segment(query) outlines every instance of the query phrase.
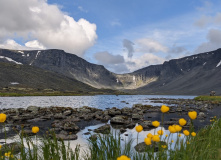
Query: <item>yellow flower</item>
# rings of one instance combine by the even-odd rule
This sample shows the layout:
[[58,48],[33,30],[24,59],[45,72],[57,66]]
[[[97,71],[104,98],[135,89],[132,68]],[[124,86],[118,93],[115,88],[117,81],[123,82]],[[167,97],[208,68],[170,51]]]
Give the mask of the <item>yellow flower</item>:
[[157,132],[159,135],[163,135],[164,134],[163,130],[160,130]]
[[157,121],[153,121],[152,124],[154,127],[158,127],[160,124],[161,123]]
[[165,136],[168,137],[167,133]]
[[135,128],[137,132],[141,132],[143,129],[144,128],[140,125],[136,126]]
[[192,112],[188,112],[188,116],[192,119],[193,119],[193,120],[197,118],[197,112],[195,111],[190,111]]
[[0,145],[0,150],[2,147],[2,145]]
[[11,158],[14,158],[14,155],[10,155]]
[[124,155],[123,155],[119,157],[118,156],[117,160],[132,160],[130,158]]
[[6,118],[6,114],[2,113],[0,113],[0,121],[1,123],[5,122]]
[[195,134],[197,133],[193,132],[190,134],[194,137],[197,135]]
[[179,132],[182,130],[182,127],[178,125],[176,125],[174,126],[176,131]]
[[151,138],[145,138],[144,141],[146,145],[151,145]]
[[160,139],[159,135],[154,135],[152,139],[154,142],[159,142],[160,140]]
[[150,132],[148,135],[147,133],[147,137],[151,139],[153,136]]
[[179,137],[181,137],[181,134],[179,134]]
[[35,126],[33,127],[32,128],[32,132],[35,133],[39,132],[39,127]]
[[183,131],[184,135],[189,136],[189,134],[190,134],[188,130],[185,130]]
[[9,153],[5,153],[5,157],[10,157],[11,153],[12,152],[7,152]]
[[179,119],[179,124],[182,126],[186,125],[186,120],[184,118],[180,118],[182,119]]
[[176,131],[175,127],[173,126],[169,126],[168,129],[171,133],[175,133]]
[[165,149],[166,148],[168,147],[165,145],[161,145],[161,147]]
[[171,140],[172,144],[174,141],[175,140]]
[[161,110],[161,112],[165,113],[169,111],[169,107],[165,106],[166,105],[162,105]]

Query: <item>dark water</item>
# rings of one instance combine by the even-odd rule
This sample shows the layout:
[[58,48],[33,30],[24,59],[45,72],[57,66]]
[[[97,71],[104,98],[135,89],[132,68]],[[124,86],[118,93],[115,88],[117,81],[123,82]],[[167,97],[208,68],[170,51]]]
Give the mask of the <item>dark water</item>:
[[192,96],[162,95],[118,95],[120,96],[112,95],[98,95],[94,96],[48,96],[50,97],[45,96],[25,97],[0,97],[0,108],[25,108],[29,106],[36,106],[43,107],[56,106],[71,107],[76,108],[84,106],[87,106],[102,109],[115,107],[119,108],[128,107],[132,107],[134,103],[135,104],[142,104],[157,105],[161,105],[161,103],[152,103],[150,99],[155,98],[163,98],[176,99],[180,98],[185,99],[192,99],[196,96]]

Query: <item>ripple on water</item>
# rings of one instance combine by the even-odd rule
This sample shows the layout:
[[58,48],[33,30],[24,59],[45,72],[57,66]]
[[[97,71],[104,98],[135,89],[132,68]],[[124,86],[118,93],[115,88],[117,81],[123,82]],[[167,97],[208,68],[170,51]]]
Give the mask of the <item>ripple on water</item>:
[[102,109],[115,107],[119,108],[128,107],[132,107],[134,103],[135,104],[139,104],[158,105],[162,105],[162,103],[152,103],[150,99],[153,98],[170,98],[176,99],[180,98],[185,99],[192,99],[196,96],[187,96],[159,95],[118,95],[120,96],[112,95],[97,95],[95,96],[46,96],[16,97],[0,97],[0,108],[26,108],[29,106],[37,106],[42,107],[59,106],[77,108],[84,106],[87,106]]

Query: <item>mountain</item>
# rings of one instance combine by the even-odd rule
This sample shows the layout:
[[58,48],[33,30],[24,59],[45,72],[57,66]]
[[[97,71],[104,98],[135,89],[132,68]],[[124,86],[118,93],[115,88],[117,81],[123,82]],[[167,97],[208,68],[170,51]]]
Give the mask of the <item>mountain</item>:
[[104,68],[104,66],[90,63],[83,59],[73,54],[71,54],[67,53],[62,50],[53,49],[47,50],[39,50],[41,51],[36,50],[26,51],[28,50],[23,51],[2,49],[0,51],[0,61],[6,62],[10,62],[20,64],[26,65],[33,66],[46,70],[51,71],[82,82],[90,85],[97,88],[117,88],[115,87],[122,85],[118,83],[117,82],[117,81],[114,73],[111,72]]
[[219,94],[221,94],[221,83],[220,79],[221,75],[221,49],[209,52],[193,55],[178,59],[173,59],[162,64],[149,66],[128,74],[116,74],[109,71],[102,66],[90,63],[76,55],[67,53],[62,50],[58,50],[54,49],[37,51],[38,50],[27,51],[23,51],[0,49],[0,61],[5,62],[17,63],[18,65],[31,66],[43,69],[68,78],[77,80],[97,88],[108,88],[122,90],[130,93],[141,94],[192,94],[190,95],[199,94],[209,94],[210,90],[214,90]]
[[[162,65],[157,65],[149,66],[145,68],[138,70],[129,75],[136,77],[134,83],[139,83],[140,80],[142,85],[134,90],[130,90],[134,92],[132,93],[141,94],[180,94],[178,95],[187,94],[195,95],[202,94],[209,94],[213,89],[217,94],[221,94],[221,49],[219,49],[214,51],[203,53],[198,54],[178,59],[174,59],[169,61],[164,62]],[[148,80],[152,82],[148,84]],[[144,83],[147,82],[147,84]]]
[[10,63],[0,62],[0,92],[3,93],[8,93],[31,94],[49,94],[53,95],[53,94],[63,95],[90,94],[116,94],[115,90],[99,89],[95,88],[85,84],[81,82],[50,71],[45,70],[28,65],[23,65]]

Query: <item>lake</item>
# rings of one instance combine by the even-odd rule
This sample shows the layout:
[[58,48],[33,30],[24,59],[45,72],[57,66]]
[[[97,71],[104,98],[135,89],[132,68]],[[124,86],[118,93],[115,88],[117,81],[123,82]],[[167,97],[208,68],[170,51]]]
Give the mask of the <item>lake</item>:
[[87,106],[102,109],[116,107],[118,108],[131,107],[135,104],[161,105],[163,104],[159,103],[153,103],[150,99],[154,98],[181,99],[192,99],[196,96],[168,95],[118,95],[120,96],[112,95],[96,95],[94,96],[37,96],[15,97],[0,97],[0,108],[26,108],[29,106],[47,107],[54,106],[68,107],[77,108],[84,106]]

